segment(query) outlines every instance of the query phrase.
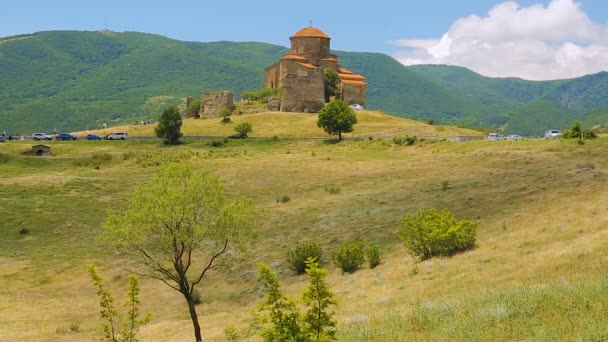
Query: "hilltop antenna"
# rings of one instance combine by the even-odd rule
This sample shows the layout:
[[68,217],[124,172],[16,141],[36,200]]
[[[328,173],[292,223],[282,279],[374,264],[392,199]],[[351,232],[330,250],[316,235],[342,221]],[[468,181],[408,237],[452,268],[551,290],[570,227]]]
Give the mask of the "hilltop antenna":
[[312,20],[309,20],[309,27],[312,27]]
[[107,18],[107,16],[105,17],[104,18],[105,31],[108,31]]

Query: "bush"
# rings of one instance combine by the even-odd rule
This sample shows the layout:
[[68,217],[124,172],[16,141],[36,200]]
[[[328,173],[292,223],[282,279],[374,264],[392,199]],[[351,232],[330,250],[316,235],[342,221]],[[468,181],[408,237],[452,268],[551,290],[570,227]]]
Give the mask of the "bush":
[[405,136],[407,137],[397,137],[393,138],[393,142],[397,145],[402,145],[411,146],[415,144],[418,140],[419,139],[415,136],[411,137],[409,136]]
[[19,233],[22,235],[26,235],[30,233],[29,229],[25,228],[23,228],[19,230]]
[[290,269],[294,270],[297,274],[301,274],[305,273],[306,269],[306,262],[308,258],[313,258],[317,263],[321,263],[322,253],[322,249],[318,244],[314,243],[309,243],[307,244],[300,244],[296,245],[295,249],[288,251],[287,256],[287,260],[290,266]]
[[253,131],[252,126],[249,122],[244,122],[234,127],[235,132],[239,134],[240,136],[244,138],[248,137],[249,133],[250,133]]
[[398,235],[405,245],[411,254],[423,260],[435,256],[450,256],[458,252],[472,248],[475,244],[475,238],[477,227],[477,223],[470,220],[464,220],[458,221],[449,210],[445,209],[441,211],[432,208],[430,209],[422,210],[414,215],[406,215],[402,222],[402,225]]
[[209,142],[209,146],[214,147],[222,147],[227,144],[228,140],[226,139],[222,140],[213,140]]
[[329,193],[330,194],[339,194],[341,192],[341,188],[338,186],[333,186],[325,188],[325,191]]
[[370,243],[367,249],[366,250],[366,256],[371,268],[373,268],[372,269],[381,264],[381,252],[379,247],[377,243]]
[[278,203],[286,203],[291,201],[291,199],[289,195],[282,195],[278,197],[276,201]]
[[358,239],[344,243],[333,253],[332,258],[335,264],[343,270],[343,272],[352,273],[359,269],[365,261],[365,256],[364,252],[365,246],[365,241]]

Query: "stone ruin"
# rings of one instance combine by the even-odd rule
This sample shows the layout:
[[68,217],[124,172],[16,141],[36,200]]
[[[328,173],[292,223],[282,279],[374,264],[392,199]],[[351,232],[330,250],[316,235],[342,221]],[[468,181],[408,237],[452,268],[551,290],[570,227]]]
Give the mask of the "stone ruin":
[[202,97],[199,111],[199,116],[204,118],[213,117],[217,117],[222,107],[234,107],[234,98],[232,92],[228,91],[222,91],[218,92],[205,93]]

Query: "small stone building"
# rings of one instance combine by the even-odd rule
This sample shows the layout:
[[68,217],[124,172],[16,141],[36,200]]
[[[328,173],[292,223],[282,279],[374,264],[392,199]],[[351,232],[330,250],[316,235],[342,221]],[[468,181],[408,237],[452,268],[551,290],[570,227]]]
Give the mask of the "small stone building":
[[29,150],[23,153],[25,155],[43,156],[47,156],[51,154],[51,149],[49,146],[45,145],[34,145],[31,150]]
[[312,27],[307,27],[298,31],[291,38],[291,51],[283,55],[277,63],[265,69],[265,87],[273,89],[283,88],[280,110],[287,112],[317,112],[325,105],[325,91],[323,75],[323,68],[331,69],[337,72],[341,80],[337,96],[350,104],[361,104],[365,106],[367,82],[364,76],[354,73],[340,66],[337,56],[330,53],[330,37],[319,29]]
[[233,93],[229,91],[221,91],[219,92],[205,93],[202,97],[201,101],[201,105],[199,111],[199,116],[204,117],[217,117],[222,107],[234,107],[234,100]]

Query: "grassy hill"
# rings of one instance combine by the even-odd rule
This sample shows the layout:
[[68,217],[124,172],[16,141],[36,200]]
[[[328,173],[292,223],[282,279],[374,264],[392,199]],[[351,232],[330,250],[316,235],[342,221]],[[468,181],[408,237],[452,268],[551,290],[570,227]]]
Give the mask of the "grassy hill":
[[[251,137],[307,138],[327,138],[328,136],[323,130],[317,126],[317,115],[308,113],[263,112],[255,114],[231,116],[231,124],[223,124],[219,118],[203,119],[185,119],[182,129],[182,133],[187,136],[219,136],[223,137],[235,134],[234,127],[242,122],[248,122],[252,124],[253,130]],[[431,125],[410,119],[402,118],[375,111],[356,111],[358,121],[352,133],[343,134],[347,137],[374,137],[378,138],[412,136],[435,136],[439,137],[484,135],[481,131],[452,126]],[[113,131],[123,131],[128,132],[130,136],[154,136],[154,125],[128,125],[109,128],[104,130],[94,130],[101,135],[106,135]],[[78,135],[85,135],[83,131]]]
[[[331,144],[321,139],[235,140],[220,148],[211,147],[207,141],[190,141],[177,147],[158,146],[158,141],[99,141],[49,142],[54,156],[42,158],[21,155],[32,142],[10,142],[0,145],[0,298],[0,328],[3,340],[70,341],[91,340],[100,324],[95,290],[86,274],[85,264],[95,263],[120,302],[126,286],[125,260],[101,247],[96,239],[109,209],[121,209],[136,187],[147,183],[160,165],[179,160],[220,175],[229,196],[247,196],[256,203],[258,239],[243,262],[221,274],[214,272],[202,288],[203,301],[198,310],[205,339],[223,342],[225,328],[233,325],[241,336],[247,334],[250,314],[261,300],[254,264],[264,260],[278,270],[285,293],[296,296],[305,284],[305,278],[293,275],[286,267],[286,252],[298,242],[318,242],[327,257],[342,242],[358,235],[381,244],[385,263],[374,269],[365,268],[353,274],[343,274],[330,263],[328,280],[337,297],[338,338],[342,341],[440,340],[448,336],[455,340],[593,340],[608,335],[607,305],[608,221],[603,212],[608,205],[608,164],[604,157],[608,142],[604,138],[581,145],[574,142],[555,140],[450,142],[429,140],[411,147],[396,145],[391,140],[353,141]],[[476,249],[447,258],[436,258],[416,263],[395,236],[403,216],[430,207],[451,209],[457,216],[480,222]],[[141,340],[180,341],[192,339],[190,320],[182,298],[157,280],[142,279],[142,311],[152,311],[155,320],[141,332]],[[371,113],[361,113],[361,127],[368,125],[368,134],[390,132],[396,124],[417,124]],[[304,114],[293,117],[277,113],[277,126],[292,127],[290,119],[308,125]],[[211,125],[214,120],[187,121],[187,127]],[[290,195],[291,202],[280,204],[275,201],[280,195]],[[405,134],[433,127],[419,123]],[[340,187],[340,193],[328,194],[327,187]]]
[[[263,69],[275,62],[287,49],[281,46],[251,42],[242,43],[226,42],[203,43],[178,41],[157,35],[133,32],[118,33],[109,31],[82,32],[76,31],[51,31],[0,39],[0,131],[29,134],[34,131],[72,131],[95,127],[99,123],[106,122],[113,125],[144,119],[155,119],[163,107],[172,104],[183,105],[186,96],[198,97],[203,92],[227,89],[238,95],[244,90],[260,88],[263,83]],[[494,79],[481,76],[463,68],[443,66],[426,66],[404,67],[391,57],[376,53],[337,52],[343,66],[368,77],[368,108],[379,109],[405,117],[434,120],[445,125],[456,123],[495,128],[503,126],[511,120],[510,112],[537,101],[545,100],[574,111],[574,116],[589,125],[605,121],[608,115],[596,109],[608,106],[608,72],[565,81],[533,82],[517,79]],[[547,117],[546,113],[542,111],[528,114]],[[527,128],[536,132],[548,127]],[[524,123],[510,123],[513,128]]]

